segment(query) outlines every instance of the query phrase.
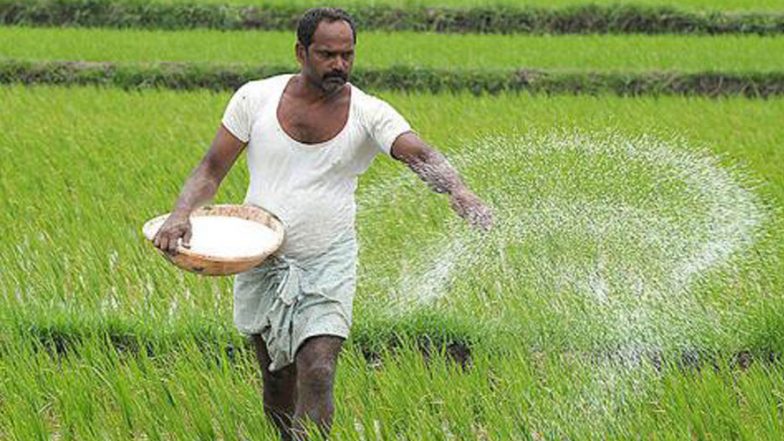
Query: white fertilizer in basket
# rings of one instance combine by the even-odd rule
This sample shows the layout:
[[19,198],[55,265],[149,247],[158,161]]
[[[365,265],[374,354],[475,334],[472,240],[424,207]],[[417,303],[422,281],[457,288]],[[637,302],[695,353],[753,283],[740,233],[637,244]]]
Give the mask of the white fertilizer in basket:
[[192,229],[192,236],[190,242],[190,251],[200,254],[222,258],[235,258],[252,257],[275,247],[277,243],[277,236],[272,229],[260,223],[235,217],[217,216],[194,216],[190,218]]

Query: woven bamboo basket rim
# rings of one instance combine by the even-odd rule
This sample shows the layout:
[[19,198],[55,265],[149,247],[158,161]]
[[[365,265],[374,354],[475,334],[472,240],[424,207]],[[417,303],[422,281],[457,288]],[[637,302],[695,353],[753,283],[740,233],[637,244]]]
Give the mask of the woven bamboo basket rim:
[[[279,249],[285,237],[285,231],[282,221],[274,214],[259,206],[251,204],[218,204],[203,206],[191,212],[190,217],[211,216],[226,216],[239,218],[263,224],[273,230],[277,239],[274,246],[258,254],[250,256],[235,257],[219,256],[195,252],[178,242],[177,253],[174,257],[154,246],[158,252],[174,263],[181,267],[176,260],[180,255],[193,259],[201,260],[206,263],[227,264],[238,264],[259,263]],[[148,220],[142,227],[143,234],[152,245],[155,236],[152,229],[155,224],[163,222],[172,213],[167,213]]]

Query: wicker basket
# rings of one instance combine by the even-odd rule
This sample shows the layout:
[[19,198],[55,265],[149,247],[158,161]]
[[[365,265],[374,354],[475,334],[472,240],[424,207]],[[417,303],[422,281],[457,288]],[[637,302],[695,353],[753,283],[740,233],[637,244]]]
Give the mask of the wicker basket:
[[256,205],[241,205],[225,204],[205,206],[193,211],[190,217],[203,216],[227,216],[240,218],[260,223],[272,229],[277,236],[277,240],[274,245],[252,256],[242,257],[233,257],[213,256],[196,253],[178,243],[176,255],[171,255],[161,250],[153,245],[153,240],[160,226],[171,213],[168,213],[151,219],[145,223],[142,229],[144,235],[156,251],[172,263],[181,268],[202,275],[216,276],[237,274],[260,264],[280,247],[284,238],[284,230],[282,222],[273,214]]

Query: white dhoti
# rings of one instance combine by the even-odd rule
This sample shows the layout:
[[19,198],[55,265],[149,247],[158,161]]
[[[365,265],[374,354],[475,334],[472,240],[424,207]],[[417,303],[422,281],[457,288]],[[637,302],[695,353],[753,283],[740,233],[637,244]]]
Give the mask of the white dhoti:
[[298,348],[309,337],[317,335],[333,335],[347,338],[351,327],[353,300],[356,290],[357,243],[354,234],[346,234],[334,243],[322,254],[300,260],[296,260],[282,255],[273,255],[260,265],[235,276],[234,283],[234,322],[239,332],[247,335],[259,333],[265,342],[271,359],[270,371],[277,370],[293,362]]

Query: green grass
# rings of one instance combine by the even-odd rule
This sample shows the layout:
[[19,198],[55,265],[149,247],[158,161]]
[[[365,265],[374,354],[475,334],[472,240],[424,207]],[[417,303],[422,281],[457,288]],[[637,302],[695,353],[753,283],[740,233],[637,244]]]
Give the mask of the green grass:
[[[2,285],[9,305],[28,303],[79,309],[113,311],[107,303],[113,296],[119,312],[134,319],[168,320],[169,314],[193,314],[219,322],[230,316],[229,279],[205,279],[179,272],[168,266],[142,242],[139,228],[143,221],[170,208],[187,173],[201,157],[214,131],[229,94],[156,92],[126,93],[118,90],[83,88],[72,89],[4,87],[0,144],[5,159],[0,166],[4,244]],[[784,158],[780,148],[784,135],[777,124],[784,112],[784,100],[763,101],[654,98],[639,99],[505,96],[479,99],[469,96],[386,95],[433,144],[448,151],[477,148],[476,137],[504,133],[577,128],[588,131],[615,130],[627,136],[655,132],[680,134],[692,143],[720,154],[729,165],[737,163],[763,183],[759,191],[764,203],[774,207],[784,205],[784,180],[780,173]],[[406,257],[428,233],[438,236],[450,232],[441,218],[451,219],[444,200],[414,185],[411,199],[391,208],[373,208],[374,199],[368,196],[360,230],[369,246],[363,252],[367,270],[395,271],[383,263],[389,256]],[[404,169],[391,161],[379,159],[362,181],[370,196]],[[246,169],[238,163],[222,187],[217,201],[240,201],[245,191]],[[468,170],[468,180],[481,189],[482,161]],[[377,234],[378,228],[411,229],[420,235]],[[539,333],[549,325],[539,320],[521,321]],[[365,309],[374,310],[374,301],[359,301],[359,318]],[[28,314],[33,308],[5,308],[11,314]],[[433,211],[420,212],[421,203]],[[539,314],[526,308],[521,314]],[[513,287],[526,288],[512,279]],[[633,179],[612,173],[616,179]],[[364,283],[377,284],[371,276]],[[558,176],[559,168],[547,172]]]
[[[601,361],[591,364],[560,354],[531,354],[519,349],[504,359],[478,349],[471,370],[461,371],[438,357],[427,366],[411,348],[383,355],[379,367],[370,366],[355,349],[347,346],[341,357],[336,379],[336,409],[333,433],[335,439],[355,440],[368,439],[564,439],[642,438],[669,439],[779,439],[784,429],[778,410],[784,399],[784,372],[781,367],[755,363],[747,372],[731,368],[730,360],[719,360],[720,370],[679,370],[675,363],[668,363],[660,373],[647,366],[625,368]],[[200,352],[194,342],[184,342],[178,352],[161,356],[130,357],[98,340],[85,342],[77,355],[55,360],[22,339],[10,356],[0,359],[2,403],[0,407],[0,432],[6,439],[177,439],[271,440],[275,438],[261,411],[260,380],[253,353],[241,351],[231,363],[225,354]]]
[[[784,58],[770,55],[784,52],[784,38],[751,36],[595,36],[525,36],[426,34],[406,32],[392,33],[366,32],[358,36],[356,66],[381,68],[399,65],[457,69],[486,69],[539,68],[543,69],[640,72],[654,70],[746,72],[769,72],[784,70]],[[293,51],[295,37],[292,32],[229,32],[202,30],[171,32],[161,31],[90,29],[41,29],[18,27],[0,27],[0,59],[109,61],[126,63],[168,61],[206,63],[228,63],[297,66]]]
[[[372,439],[375,433],[412,439],[495,439],[546,438],[779,439],[784,432],[778,410],[784,400],[781,367],[755,363],[749,371],[731,370],[730,356],[737,350],[784,350],[781,269],[784,195],[783,100],[654,98],[433,95],[382,94],[405,115],[424,138],[452,158],[471,187],[494,205],[499,216],[498,234],[487,237],[487,246],[475,246],[475,237],[451,214],[443,197],[430,193],[404,166],[380,157],[360,182],[361,282],[355,305],[355,325],[371,338],[393,321],[408,321],[417,312],[396,306],[398,296],[419,298],[434,293],[418,268],[432,268],[442,240],[470,240],[458,258],[458,275],[445,282],[446,294],[426,309],[440,320],[434,327],[465,326],[469,334],[495,333],[491,342],[473,347],[474,367],[464,374],[440,361],[426,369],[412,348],[384,356],[381,369],[372,369],[351,344],[338,369],[336,439]],[[0,351],[0,438],[48,439],[53,432],[66,439],[195,438],[235,439],[238,433],[262,440],[271,430],[261,416],[258,376],[250,354],[242,351],[234,364],[215,364],[212,352],[186,331],[200,324],[227,333],[231,328],[231,280],[184,274],[165,263],[143,240],[139,227],[150,217],[169,210],[187,174],[205,152],[229,93],[154,91],[132,92],[102,88],[0,87],[0,270]],[[601,264],[620,274],[634,265],[648,281],[665,280],[668,258],[690,250],[712,232],[706,223],[712,193],[727,203],[736,192],[755,199],[753,208],[731,203],[719,210],[726,215],[768,213],[756,240],[682,292],[630,297],[623,279],[608,277],[609,301],[589,297],[579,283],[557,287],[560,275],[571,274],[580,283],[583,269]],[[132,325],[130,331],[156,343],[164,332],[181,332],[180,349],[169,346],[151,356],[127,357],[88,337],[71,357],[57,362],[29,347],[35,340],[19,323],[75,330],[104,319]],[[720,370],[685,371],[669,364],[659,373],[647,363],[635,366],[635,349],[661,349],[667,363],[675,363],[684,349],[717,354]],[[716,163],[686,170],[634,154],[656,153],[655,144],[639,141],[644,134],[663,140],[670,150],[696,164],[717,155]],[[222,186],[216,202],[239,202],[245,193],[247,174],[242,158]],[[598,209],[602,205],[647,209],[646,223]],[[592,211],[568,211],[585,205],[609,221],[585,227]],[[741,187],[715,185],[717,169]],[[623,150],[623,139],[633,141],[633,149]],[[621,357],[615,365],[601,355]],[[726,219],[713,219],[719,232]],[[646,242],[660,232],[660,243]]]
[[[511,6],[562,7],[587,4],[606,5],[621,4],[628,5],[667,6],[700,10],[781,11],[782,7],[779,2],[772,0],[621,0],[557,0],[553,1],[539,0],[530,0],[522,2],[517,0],[493,0],[489,1],[477,0],[372,0],[368,2],[357,0],[345,0],[331,3],[330,5],[345,7],[360,4],[387,5],[400,8],[426,6],[473,7],[491,7],[496,5]],[[296,0],[292,2],[281,0],[262,1],[258,0],[198,0],[197,3],[214,4],[261,5],[295,5],[305,7],[323,6],[323,3],[311,0]],[[158,2],[171,4],[184,3],[193,3],[193,0],[155,0]]]

